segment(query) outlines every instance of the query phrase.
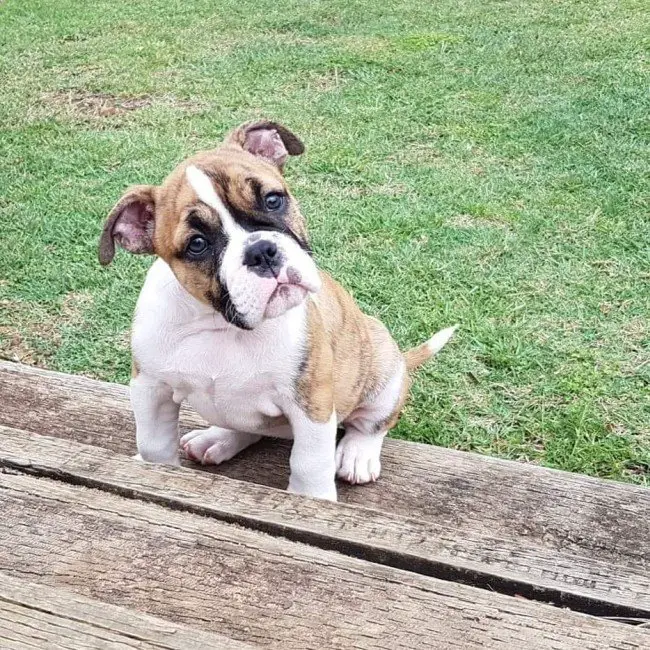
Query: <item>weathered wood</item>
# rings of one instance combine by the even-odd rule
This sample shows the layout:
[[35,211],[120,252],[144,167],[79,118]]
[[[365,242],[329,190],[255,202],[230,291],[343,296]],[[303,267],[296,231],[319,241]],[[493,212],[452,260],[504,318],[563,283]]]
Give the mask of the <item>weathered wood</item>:
[[[139,463],[127,457],[99,448],[0,426],[0,465],[24,470],[145,500],[152,500],[172,508],[199,513],[359,557],[428,575],[443,576],[472,584],[491,585],[498,591],[522,594],[536,588],[538,597],[557,588],[556,581],[543,575],[519,577],[522,582],[514,582],[513,573],[501,569],[513,556],[520,558],[520,571],[530,552],[525,541],[515,550],[496,537],[464,540],[462,555],[456,551],[459,542],[456,530],[425,520],[419,520],[350,505],[315,501],[253,484],[186,469]],[[601,610],[610,615],[623,611],[640,616],[650,615],[650,576],[592,558],[571,558],[570,564],[560,555],[549,570],[582,576],[582,584],[591,584],[587,589],[578,584],[554,595],[555,599],[582,604],[581,610],[592,612]],[[593,586],[594,576],[618,584],[618,593],[603,592],[597,602],[600,585]],[[650,494],[643,491],[637,495],[650,513]],[[625,609],[618,612],[610,608],[614,603]],[[469,560],[467,556],[483,558],[481,562]]]
[[384,648],[392,650],[422,648],[485,648],[642,649],[650,644],[650,634],[626,625],[386,567],[274,537],[215,520],[48,479],[0,473],[0,505],[3,521],[0,530],[0,570],[19,577],[39,576],[39,583],[64,587],[86,596],[97,598],[271,648]]
[[[340,501],[375,510],[386,515],[409,515],[410,531],[421,531],[421,542],[418,547],[417,536],[408,538],[408,551],[454,570],[479,568],[495,577],[484,581],[483,586],[505,590],[503,581],[532,585],[531,590],[546,590],[559,603],[579,607],[573,596],[589,600],[597,612],[612,613],[619,607],[646,613],[649,607],[650,521],[647,489],[429,446],[387,440],[383,457],[383,476],[377,484],[365,487],[340,486]],[[134,454],[134,427],[125,387],[0,361],[0,423],[103,447],[123,454]],[[284,488],[288,469],[287,444],[277,441],[260,443],[212,472],[265,485]],[[183,425],[188,428],[202,424],[196,416],[184,410]],[[374,538],[383,534],[383,522]]]
[[135,611],[90,599],[61,588],[55,589],[39,584],[32,583],[4,574],[0,574],[0,647],[4,650],[33,650],[39,648],[70,650],[94,650],[101,648],[116,650],[205,650],[209,649],[242,650],[253,647],[222,636],[191,628]]

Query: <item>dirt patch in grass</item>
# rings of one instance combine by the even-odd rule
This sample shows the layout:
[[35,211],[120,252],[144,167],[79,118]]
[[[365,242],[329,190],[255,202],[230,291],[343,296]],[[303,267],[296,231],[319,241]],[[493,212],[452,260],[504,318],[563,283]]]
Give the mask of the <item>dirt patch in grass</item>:
[[[46,360],[51,354],[53,348],[57,347],[60,342],[60,335],[58,326],[47,308],[37,303],[30,303],[17,300],[1,300],[0,305],[0,312],[4,315],[0,321],[0,357],[13,361],[33,365],[47,365]],[[40,345],[44,341],[47,345]]]
[[394,197],[401,196],[407,193],[408,189],[404,184],[398,183],[386,183],[382,184],[372,185],[362,187],[352,186],[344,188],[344,194],[349,197],[356,198],[368,196],[379,196]]
[[347,85],[350,79],[348,71],[336,66],[332,68],[324,71],[312,72],[298,79],[293,79],[286,82],[282,85],[282,93],[295,93],[303,91],[320,94],[333,93],[340,91]]
[[83,320],[83,314],[92,303],[92,296],[87,292],[70,293],[64,297],[60,305],[60,317],[52,318],[51,307],[37,303],[15,300],[4,300],[0,301],[0,339],[0,357],[11,361],[48,368],[48,361],[60,346],[62,338],[62,330],[67,326],[79,325]]
[[83,315],[88,308],[92,305],[93,301],[92,295],[88,292],[69,292],[64,298],[61,305],[62,322],[65,324],[78,325],[83,321]]
[[650,329],[648,326],[647,318],[637,317],[628,321],[621,326],[621,336],[630,343],[635,344],[639,344],[647,338],[650,337]]
[[314,75],[307,80],[307,87],[315,90],[319,92],[330,92],[339,90],[347,80],[345,72],[336,67],[324,73]]
[[80,90],[68,90],[45,94],[41,99],[43,105],[51,113],[57,116],[80,121],[90,121],[99,119],[124,116],[154,105],[166,105],[186,111],[195,111],[202,108],[201,103],[184,100],[180,100],[172,96],[154,97],[148,95],[134,96],[122,96],[98,92],[88,92]]
[[153,100],[150,96],[128,97],[121,97],[106,93],[94,93],[79,91],[60,91],[43,96],[42,101],[57,112],[63,112],[71,116],[79,118],[89,118],[106,117],[123,114],[150,106]]
[[400,164],[425,165],[428,166],[442,166],[444,163],[444,155],[434,142],[427,143],[419,142],[407,144],[397,152],[388,156],[388,161]]
[[504,221],[500,221],[494,217],[486,218],[481,218],[466,214],[457,214],[445,220],[445,225],[455,228],[462,229],[489,228],[509,229],[509,224]]

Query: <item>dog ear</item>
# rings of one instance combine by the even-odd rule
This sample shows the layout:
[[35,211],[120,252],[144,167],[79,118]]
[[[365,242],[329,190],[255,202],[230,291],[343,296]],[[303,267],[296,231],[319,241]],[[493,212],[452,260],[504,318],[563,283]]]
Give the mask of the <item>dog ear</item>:
[[225,141],[241,146],[244,150],[261,157],[271,162],[282,169],[289,154],[293,156],[302,154],[305,149],[300,139],[292,132],[284,126],[278,123],[266,120],[260,120],[243,124],[232,132]]
[[155,194],[153,186],[140,185],[129,188],[111,211],[106,221],[99,243],[99,260],[102,265],[108,265],[112,260],[115,254],[115,243],[132,253],[145,254],[154,252],[153,236],[154,232]]

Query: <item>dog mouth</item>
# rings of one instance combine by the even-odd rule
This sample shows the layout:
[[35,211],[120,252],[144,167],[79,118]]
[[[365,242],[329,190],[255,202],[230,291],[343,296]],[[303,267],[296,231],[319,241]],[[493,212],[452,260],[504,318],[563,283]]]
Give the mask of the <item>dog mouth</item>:
[[273,291],[269,298],[269,302],[270,302],[278,298],[284,298],[289,297],[292,293],[297,291],[305,294],[307,293],[307,289],[301,285],[295,284],[283,283],[279,283]]
[[277,284],[270,294],[266,304],[265,313],[266,318],[273,317],[301,303],[310,292],[314,292],[318,289],[303,278],[303,275],[291,265],[278,274],[275,279]]
[[307,290],[303,286],[292,284],[279,284],[272,293],[267,302],[264,312],[264,318],[273,318],[282,314],[292,308],[297,306],[303,302],[307,294]]

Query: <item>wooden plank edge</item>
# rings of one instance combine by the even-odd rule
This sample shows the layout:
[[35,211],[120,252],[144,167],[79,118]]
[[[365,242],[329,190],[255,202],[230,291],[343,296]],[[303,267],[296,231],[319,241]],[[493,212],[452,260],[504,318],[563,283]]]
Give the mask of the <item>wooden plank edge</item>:
[[[518,578],[516,573],[497,566],[464,560],[450,560],[434,553],[417,554],[386,542],[376,531],[382,529],[382,522],[398,522],[402,528],[401,541],[422,539],[426,531],[426,524],[352,505],[316,501],[273,489],[212,474],[200,473],[184,468],[143,464],[101,448],[0,426],[0,466],[11,470],[105,491],[130,499],[154,503],[175,510],[196,514],[360,559],[402,570],[451,582],[456,582],[510,596],[516,596],[599,617],[644,620],[650,617],[650,603],[636,600],[598,597],[586,587],[559,588],[556,582],[536,577]],[[327,528],[326,521],[318,521],[318,513],[343,514],[356,524],[352,527]],[[171,491],[165,484],[173,479],[178,483]],[[130,480],[114,478],[121,473]],[[274,504],[268,504],[270,494]]]
[[[571,483],[576,482],[586,485],[599,486],[605,484],[630,494],[647,492],[647,488],[637,484],[601,478],[534,464],[505,459],[499,457],[447,448],[424,443],[387,438],[384,445],[384,455],[390,455],[392,449],[400,451],[405,449],[414,450],[416,454],[442,454],[451,459],[465,462],[469,459],[478,467],[495,467],[535,477],[560,477]],[[74,375],[45,369],[0,358],[0,397],[2,393],[2,373],[23,378],[39,379],[65,386],[70,391],[87,391],[103,393],[111,399],[125,405],[132,420],[132,414],[129,398],[129,389],[127,385],[109,382],[83,375]],[[181,407],[181,423],[185,428],[210,426],[185,402]],[[15,423],[6,422],[0,417],[0,424],[14,428]],[[135,454],[135,439],[133,431],[132,449]],[[20,429],[40,433],[32,428]]]
[[[5,535],[6,544],[0,558],[9,571],[21,576],[34,570],[30,558],[47,554],[55,560],[43,563],[42,582],[127,603],[167,619],[178,619],[219,633],[226,628],[230,636],[277,648],[403,648],[527,648],[640,650],[648,647],[649,632],[558,608],[384,567],[228,524],[91,489],[19,473],[0,475],[0,485],[7,508]],[[89,553],[88,536],[97,539],[99,553]]]
[[153,649],[166,650],[202,650],[206,648],[220,648],[224,650],[251,650],[254,646],[230,639],[224,636],[173,622],[123,607],[85,597],[63,588],[55,588],[0,573],[0,624],[3,618],[3,613],[15,609],[34,612],[39,616],[47,615],[58,621],[61,627],[71,627],[75,633],[95,638],[94,630],[100,635],[105,632],[108,637],[100,640],[115,643],[123,639],[126,646],[131,647],[134,640]]

